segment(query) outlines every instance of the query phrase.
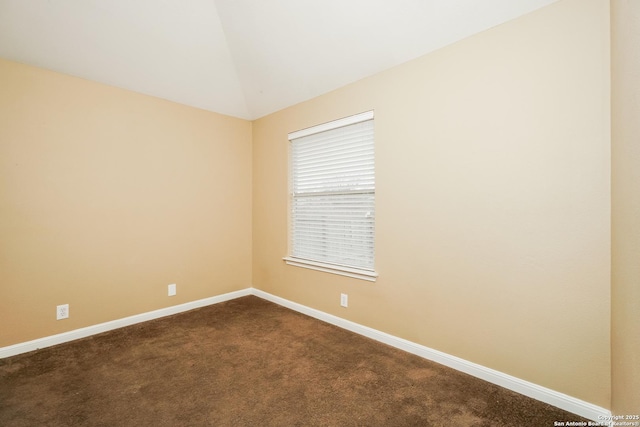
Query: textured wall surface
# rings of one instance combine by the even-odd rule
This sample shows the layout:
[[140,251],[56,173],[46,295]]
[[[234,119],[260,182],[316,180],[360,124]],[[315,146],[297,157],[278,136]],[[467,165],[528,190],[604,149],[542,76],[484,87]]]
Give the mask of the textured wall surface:
[[612,409],[615,414],[640,414],[640,2],[633,0],[612,0],[611,5],[612,49],[612,239]]
[[[254,286],[277,295],[310,306],[605,407],[610,407],[610,196],[609,3],[603,0],[565,0],[344,88],[253,122]],[[380,278],[374,283],[286,265],[281,258],[287,254],[288,234],[287,133],[371,109],[375,110],[376,154],[376,267]],[[340,292],[349,293],[349,309],[339,307]]]
[[[37,68],[0,60],[0,283],[0,347],[248,287],[251,283],[251,123]],[[70,303],[70,318],[56,322],[56,305]],[[167,284],[177,283],[177,296],[167,298]]]

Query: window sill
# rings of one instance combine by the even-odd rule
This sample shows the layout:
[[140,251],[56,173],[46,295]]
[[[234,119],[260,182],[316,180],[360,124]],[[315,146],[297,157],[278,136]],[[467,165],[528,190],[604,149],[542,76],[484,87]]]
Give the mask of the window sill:
[[291,257],[284,257],[283,260],[289,265],[325,272],[345,276],[363,280],[375,282],[378,276],[378,274],[374,271],[324,263]]

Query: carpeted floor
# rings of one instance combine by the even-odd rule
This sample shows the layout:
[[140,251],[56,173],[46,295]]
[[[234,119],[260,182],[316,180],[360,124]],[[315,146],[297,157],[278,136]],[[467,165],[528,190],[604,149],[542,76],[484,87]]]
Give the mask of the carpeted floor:
[[80,340],[0,360],[0,426],[318,426],[553,426],[555,421],[578,421],[583,419],[575,415],[292,311],[255,297],[250,296],[105,333]]

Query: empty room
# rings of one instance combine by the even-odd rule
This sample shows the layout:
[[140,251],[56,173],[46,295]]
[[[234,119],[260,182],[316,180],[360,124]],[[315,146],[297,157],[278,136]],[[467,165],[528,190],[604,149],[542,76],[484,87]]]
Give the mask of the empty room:
[[640,0],[326,0],[318,2],[303,0],[0,0],[0,426],[176,426],[180,425],[303,426],[640,426]]

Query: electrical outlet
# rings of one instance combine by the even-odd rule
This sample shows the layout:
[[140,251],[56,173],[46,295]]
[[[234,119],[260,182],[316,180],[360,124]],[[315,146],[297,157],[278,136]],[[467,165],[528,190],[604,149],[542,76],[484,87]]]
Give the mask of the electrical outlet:
[[56,311],[56,320],[58,320],[65,319],[69,317],[69,304],[66,304],[62,305],[58,305]]
[[176,294],[176,284],[172,284],[168,285],[168,296],[175,296]]
[[348,307],[348,295],[343,293],[341,295],[340,301],[340,305],[343,307]]

